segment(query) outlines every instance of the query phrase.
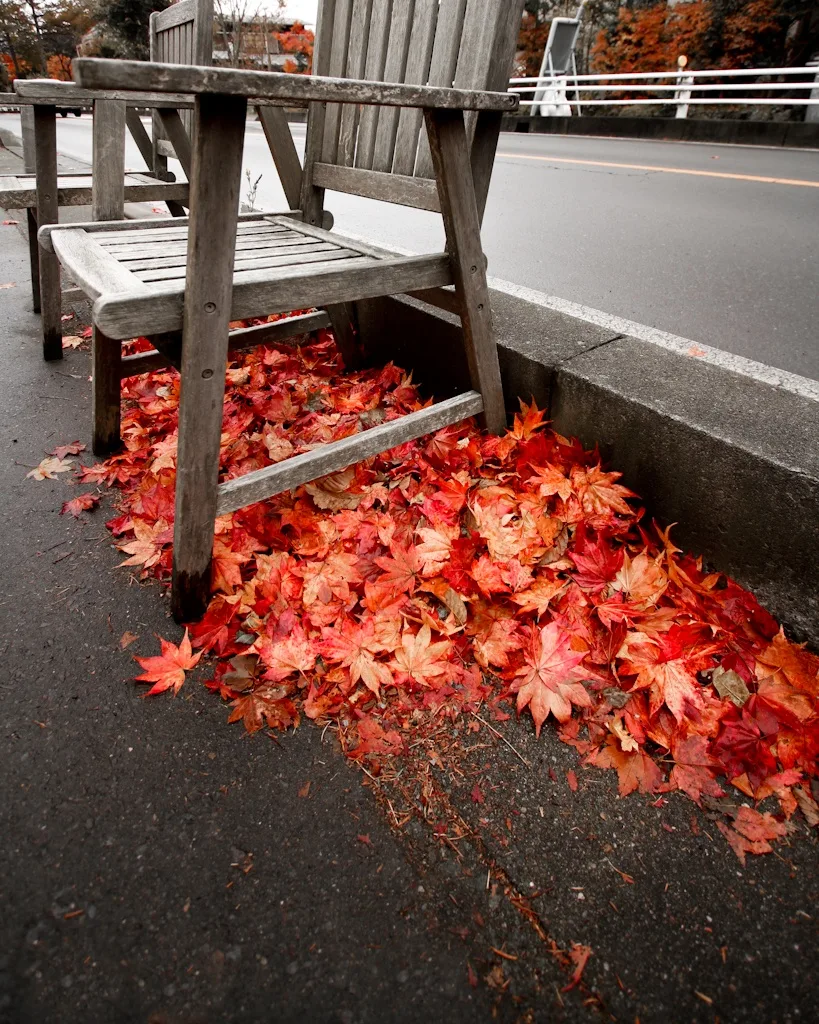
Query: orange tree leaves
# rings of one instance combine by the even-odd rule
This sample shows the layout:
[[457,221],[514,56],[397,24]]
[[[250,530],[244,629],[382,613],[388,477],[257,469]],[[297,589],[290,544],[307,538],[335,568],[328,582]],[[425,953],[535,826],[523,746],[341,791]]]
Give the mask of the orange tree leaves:
[[[203,620],[191,626],[192,644],[215,659],[210,688],[230,704],[230,717],[251,731],[295,725],[300,715],[334,725],[348,755],[372,763],[399,755],[458,715],[481,712],[501,721],[506,699],[531,716],[537,733],[553,715],[560,735],[591,763],[618,771],[620,793],[680,790],[696,801],[718,799],[726,784],[749,799],[812,820],[819,737],[816,658],[788,642],[752,595],[675,547],[667,533],[643,522],[618,474],[601,467],[598,455],[547,428],[542,410],[525,403],[505,437],[488,437],[469,422],[449,427],[309,485],[219,518],[214,549],[214,596]],[[331,335],[321,332],[299,348],[261,347],[233,359],[228,368],[219,472],[229,479],[424,406],[406,373],[394,365],[344,374]],[[120,488],[120,514],[108,524],[129,565],[167,582],[171,575],[179,377],[168,369],[123,381],[123,452],[80,472],[83,479]],[[154,691],[179,688],[190,660],[172,646],[145,668]],[[749,695],[740,708],[718,693],[712,678],[738,677]],[[734,845],[775,842],[744,833],[728,812]]]

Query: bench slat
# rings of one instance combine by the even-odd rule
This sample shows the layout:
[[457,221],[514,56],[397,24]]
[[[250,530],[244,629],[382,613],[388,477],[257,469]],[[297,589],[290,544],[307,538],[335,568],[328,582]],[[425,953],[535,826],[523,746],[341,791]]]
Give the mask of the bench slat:
[[[449,256],[445,254],[351,261],[341,270],[331,262],[313,264],[307,273],[299,268],[251,271],[236,276],[232,297],[231,320],[308,308],[318,304],[325,306],[388,294],[395,294],[453,284],[453,273]],[[108,337],[126,339],[142,334],[162,333],[180,329],[183,318],[183,283],[148,286],[129,274],[130,281],[141,288],[115,289],[98,299],[94,308],[95,320]],[[72,263],[66,261],[69,272],[73,270]]]
[[478,392],[470,391],[431,406],[323,446],[312,451],[289,458],[280,463],[223,483],[218,486],[217,517],[345,468],[358,462],[480,413],[483,408],[483,399]]

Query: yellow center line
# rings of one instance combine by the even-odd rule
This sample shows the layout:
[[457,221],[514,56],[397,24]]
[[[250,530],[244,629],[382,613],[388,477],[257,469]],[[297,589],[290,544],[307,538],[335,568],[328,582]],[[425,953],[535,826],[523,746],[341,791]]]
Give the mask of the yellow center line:
[[737,180],[753,182],[819,188],[819,181],[814,181],[711,171],[605,161],[587,160],[527,154],[498,152],[497,156],[502,158],[544,161],[544,162],[627,169],[656,172]]

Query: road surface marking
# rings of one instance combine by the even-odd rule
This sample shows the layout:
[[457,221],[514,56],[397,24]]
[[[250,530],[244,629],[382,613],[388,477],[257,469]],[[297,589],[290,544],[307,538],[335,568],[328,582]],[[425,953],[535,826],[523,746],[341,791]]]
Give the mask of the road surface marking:
[[605,161],[586,160],[527,154],[517,154],[498,152],[497,157],[513,159],[535,160],[556,163],[627,169],[717,178],[739,180],[753,182],[819,188],[819,181],[812,181],[711,171]]

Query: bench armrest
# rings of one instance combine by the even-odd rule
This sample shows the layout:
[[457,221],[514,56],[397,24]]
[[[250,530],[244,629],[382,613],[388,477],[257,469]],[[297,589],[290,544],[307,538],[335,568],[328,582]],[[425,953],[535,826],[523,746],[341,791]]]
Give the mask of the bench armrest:
[[110,99],[126,101],[129,105],[150,108],[155,107],[192,108],[194,104],[191,96],[151,92],[135,92],[119,90],[107,90],[104,96],[97,91],[92,92],[73,83],[47,79],[33,79],[23,80],[17,79],[13,84],[15,92],[21,100],[31,104],[66,107],[91,107],[96,99]]
[[415,85],[374,82],[289,74],[105,59],[81,58],[72,62],[75,81],[86,90],[125,90],[242,96],[254,101],[275,100],[297,103],[324,102],[444,109],[515,111],[519,101],[515,94]]

